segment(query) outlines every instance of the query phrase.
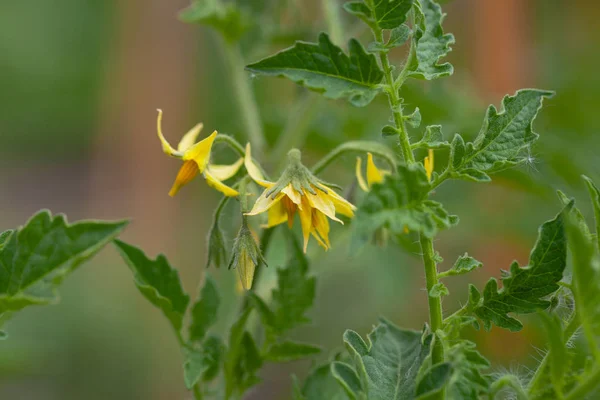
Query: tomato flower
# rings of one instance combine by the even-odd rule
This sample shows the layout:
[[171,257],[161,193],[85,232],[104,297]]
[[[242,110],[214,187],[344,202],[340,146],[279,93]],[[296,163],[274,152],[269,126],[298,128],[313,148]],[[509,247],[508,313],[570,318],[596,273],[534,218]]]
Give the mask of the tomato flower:
[[306,252],[309,239],[311,234],[325,250],[330,248],[329,234],[330,228],[328,218],[343,224],[341,220],[336,217],[336,213],[352,218],[356,207],[311,173],[301,162],[301,152],[295,148],[288,153],[289,162],[288,166],[277,182],[266,181],[260,170],[252,160],[250,145],[246,146],[245,166],[251,178],[258,184],[266,188],[256,201],[251,211],[246,215],[255,215],[266,212],[268,213],[268,223],[264,227],[272,227],[288,221],[288,226],[292,226],[295,213],[299,214],[304,240],[304,251]]
[[356,171],[355,171],[358,183],[362,190],[366,192],[370,191],[371,186],[376,183],[382,183],[386,175],[390,174],[391,172],[387,170],[380,169],[374,164],[372,153],[367,153],[366,182],[363,176],[362,169],[362,157],[357,157],[356,167]]
[[169,156],[183,160],[184,162],[178,173],[174,183],[169,193],[173,198],[180,189],[180,188],[188,183],[199,173],[203,175],[208,185],[223,193],[226,196],[236,196],[240,193],[221,182],[234,176],[237,172],[243,163],[243,158],[241,158],[231,165],[218,165],[210,163],[211,148],[217,135],[217,131],[215,131],[208,137],[196,143],[195,142],[203,127],[202,122],[196,125],[184,135],[178,145],[176,150],[170,145],[163,135],[161,127],[162,115],[162,110],[158,109],[157,132],[162,145],[163,152]]

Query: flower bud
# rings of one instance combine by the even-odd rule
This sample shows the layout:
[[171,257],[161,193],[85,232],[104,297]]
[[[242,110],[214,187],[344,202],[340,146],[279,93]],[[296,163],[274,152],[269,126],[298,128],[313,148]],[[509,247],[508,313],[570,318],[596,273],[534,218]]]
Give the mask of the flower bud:
[[232,257],[228,268],[237,268],[242,286],[245,290],[250,290],[253,282],[255,270],[261,263],[266,263],[260,250],[258,242],[249,228],[245,216],[242,221],[242,225],[234,242]]

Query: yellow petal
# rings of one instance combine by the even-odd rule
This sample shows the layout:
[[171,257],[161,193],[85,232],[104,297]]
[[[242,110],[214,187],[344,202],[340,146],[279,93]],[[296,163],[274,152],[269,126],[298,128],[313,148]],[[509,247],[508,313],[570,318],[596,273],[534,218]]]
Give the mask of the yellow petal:
[[211,149],[214,141],[217,135],[217,131],[214,131],[211,135],[197,143],[192,146],[185,151],[182,158],[185,160],[194,160],[198,165],[200,172],[204,172],[205,169],[208,164],[210,156]]
[[327,251],[330,247],[329,235],[330,227],[329,222],[326,216],[322,213],[318,211],[313,211],[313,223],[314,229],[317,234],[313,234],[319,242],[322,238],[322,245]]
[[282,193],[284,193],[288,196],[290,200],[300,208],[302,207],[302,196],[299,192],[295,190],[291,184],[288,184],[283,190],[282,188]]
[[159,139],[161,143],[162,147],[164,153],[170,156],[180,157],[183,155],[174,149],[168,142],[163,135],[161,126],[162,124],[162,109],[157,109],[158,113],[157,122],[157,131]]
[[268,224],[261,226],[265,228],[270,228],[285,222],[288,221],[288,214],[283,201],[279,201],[268,209]]
[[352,218],[356,209],[356,207],[341,196],[332,189],[325,186],[321,184],[321,187],[327,190],[327,195],[331,200],[334,204],[336,213]]
[[432,175],[434,168],[434,154],[433,149],[429,149],[428,151],[428,155],[424,160],[424,165],[426,172],[428,180],[431,180]]
[[300,218],[304,242],[303,249],[306,254],[309,239],[312,229],[312,210],[305,196],[302,199],[302,208],[298,211]]
[[248,173],[253,180],[258,184],[262,186],[267,188],[272,187],[273,183],[266,180],[265,179],[262,173],[258,167],[254,162],[251,156],[251,150],[249,142],[246,147],[244,162],[245,167]]
[[197,175],[198,171],[198,167],[195,161],[191,160],[186,160],[183,164],[178,173],[175,181],[169,193],[171,197],[175,196],[182,186],[186,185],[188,183]]
[[332,201],[330,197],[324,192],[318,189],[315,189],[316,194],[314,195],[308,192],[305,195],[308,199],[311,207],[315,208],[333,220],[334,220],[343,224],[344,223],[335,216],[335,206]]
[[240,194],[236,190],[224,184],[213,176],[209,171],[205,171],[204,174],[207,184],[217,190],[224,194],[225,196],[232,197],[238,196]]
[[203,127],[203,123],[198,123],[183,136],[178,145],[178,151],[183,153],[192,146],[195,142]]
[[376,167],[374,163],[372,154],[368,152],[367,169],[367,182],[369,187],[375,183],[380,183],[384,181],[384,176],[380,170]]
[[256,215],[264,212],[268,210],[275,204],[281,200],[285,195],[284,193],[277,194],[274,198],[266,196],[266,189],[259,197],[256,201],[251,211],[245,214],[248,215]]
[[242,157],[234,163],[230,165],[223,165],[209,164],[207,168],[211,175],[213,175],[217,180],[224,181],[234,176],[239,170],[244,161]]
[[239,256],[240,258],[239,262],[237,266],[238,272],[243,289],[248,290],[252,287],[253,279],[256,266],[249,255],[247,251],[243,250]]
[[361,157],[357,157],[356,168],[355,172],[356,174],[357,180],[360,187],[363,191],[368,192],[369,188],[367,184],[364,179],[362,172],[362,159]]

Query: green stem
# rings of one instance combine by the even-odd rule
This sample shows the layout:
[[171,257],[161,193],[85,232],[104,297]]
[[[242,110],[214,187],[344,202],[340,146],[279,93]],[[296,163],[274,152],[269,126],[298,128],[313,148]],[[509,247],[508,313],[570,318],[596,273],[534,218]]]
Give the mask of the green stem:
[[335,159],[348,152],[364,154],[369,152],[377,156],[379,156],[385,159],[393,170],[396,168],[396,157],[393,151],[387,146],[381,143],[370,141],[349,141],[351,142],[346,142],[338,146],[331,151],[320,160],[312,167],[311,172],[316,175],[323,171],[328,165],[332,163]]
[[197,400],[201,400],[203,399],[203,395],[201,390],[198,384],[196,384],[195,386],[194,384],[193,391],[194,399]]
[[[387,93],[390,106],[393,115],[395,126],[398,132],[400,146],[404,159],[407,164],[411,164],[415,162],[415,159],[410,146],[410,141],[402,113],[402,105],[398,93],[399,86],[394,81],[391,67],[389,61],[388,56],[386,52],[379,52],[379,56],[387,86]],[[382,29],[374,27],[373,32],[377,41],[381,43],[384,42]],[[400,76],[406,75],[407,68],[405,67]]]
[[340,3],[336,0],[323,0],[323,8],[325,16],[327,23],[328,30],[333,43],[338,45],[338,46],[342,44],[344,39],[344,34],[339,11],[340,9]]
[[[545,371],[548,367],[550,352],[552,351],[548,351],[545,355],[528,385],[528,393],[531,394],[535,392],[542,381]],[[565,329],[565,333],[564,337],[566,341],[570,340],[580,326],[579,317],[576,310],[571,315],[569,323]]]
[[[423,255],[423,260],[425,268],[427,290],[428,294],[430,320],[431,329],[434,334],[443,327],[443,321],[441,303],[441,297],[432,297],[429,294],[434,285],[438,284],[437,268],[435,260],[435,255],[432,240],[421,234],[420,239],[421,247]],[[443,344],[437,339],[432,350],[432,365],[444,362],[444,351]]]
[[499,391],[506,387],[511,387],[515,392],[517,400],[527,400],[528,398],[527,394],[523,389],[517,377],[513,375],[505,375],[493,383],[490,390],[489,397],[490,400],[494,400]]
[[586,379],[566,396],[564,400],[578,400],[586,398],[587,395],[598,387],[600,383],[600,367],[597,367]]
[[245,157],[245,150],[243,146],[235,139],[231,136],[224,134],[218,134],[215,139],[215,143],[225,143],[241,157]]
[[249,78],[243,68],[245,64],[239,45],[236,43],[228,43],[224,41],[222,47],[224,49],[225,59],[229,68],[235,97],[237,101],[241,114],[241,118],[245,124],[246,134],[257,155],[261,155],[265,149],[266,144],[261,122],[258,107],[253,92]]

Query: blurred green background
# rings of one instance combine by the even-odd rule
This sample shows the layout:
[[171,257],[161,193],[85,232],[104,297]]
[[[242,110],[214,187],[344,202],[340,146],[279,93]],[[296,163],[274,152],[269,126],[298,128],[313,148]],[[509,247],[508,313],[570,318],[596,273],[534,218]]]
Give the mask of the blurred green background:
[[[151,256],[163,251],[178,268],[185,288],[194,294],[205,267],[204,241],[218,195],[199,180],[172,199],[166,196],[180,163],[163,156],[155,132],[156,107],[164,110],[163,130],[173,143],[198,120],[209,130],[231,133],[244,142],[244,124],[239,115],[218,36],[210,29],[178,23],[177,12],[187,5],[187,0],[22,1],[0,3],[0,231],[21,224],[40,207],[67,214],[71,220],[86,218],[134,219],[123,238],[144,248]],[[531,164],[495,177],[493,184],[481,185],[448,181],[434,196],[461,217],[461,225],[440,235],[436,247],[447,261],[440,266],[447,269],[464,251],[484,262],[485,268],[463,279],[456,278],[447,282],[452,295],[444,299],[445,312],[452,312],[465,300],[469,280],[481,287],[489,276],[497,276],[515,259],[525,266],[540,224],[560,210],[554,191],[558,188],[579,199],[581,209],[590,212],[580,173],[600,181],[596,113],[600,103],[600,83],[596,71],[600,55],[600,6],[588,0],[456,0],[446,4],[446,30],[455,34],[457,43],[449,57],[456,70],[454,77],[431,83],[411,82],[402,92],[408,111],[419,105],[425,123],[411,134],[419,138],[426,124],[442,124],[448,139],[457,131],[472,138],[479,130],[488,103],[499,105],[502,96],[525,86],[556,90],[557,96],[547,102],[534,127],[542,137],[531,152]],[[60,305],[27,309],[7,324],[10,339],[0,342],[0,399],[191,399],[183,386],[180,352],[165,320],[135,289],[129,270],[110,247],[65,282]],[[326,253],[312,243],[309,253],[315,260],[311,269],[319,278],[314,323],[295,332],[295,336],[333,351],[342,349],[342,332],[349,327],[365,335],[381,314],[403,327],[420,329],[427,318],[424,276],[417,255],[394,247],[364,249],[357,257],[348,255],[348,230],[335,225],[332,233],[334,249]],[[359,110],[343,101],[327,101],[282,79],[252,79],[269,143],[278,146],[278,137],[290,120],[300,136],[307,135],[303,149],[309,165],[341,141],[352,138],[381,140],[379,130],[390,118],[385,97]],[[313,40],[326,26],[320,1],[254,1],[241,2],[255,17],[256,26],[241,42],[248,63],[293,43],[295,39]],[[519,334],[495,328],[489,333],[466,330],[495,365],[522,375],[539,360],[544,338],[534,315]],[[306,362],[263,370],[264,383],[247,396],[251,399],[288,399],[291,372],[302,375],[310,365]],[[222,326],[226,325],[238,299],[234,271],[214,270],[226,301]],[[354,157],[347,157],[326,171],[324,178],[348,187],[353,183]],[[357,20],[343,16],[345,36],[359,36],[366,45],[370,39]],[[268,255],[271,265],[280,265],[281,253],[276,241]],[[268,293],[273,268],[268,269],[259,289]],[[436,152],[436,165],[443,165],[446,154]],[[235,232],[237,220],[229,221],[230,232]],[[400,61],[403,49],[391,56]],[[276,169],[277,159],[267,164]]]

